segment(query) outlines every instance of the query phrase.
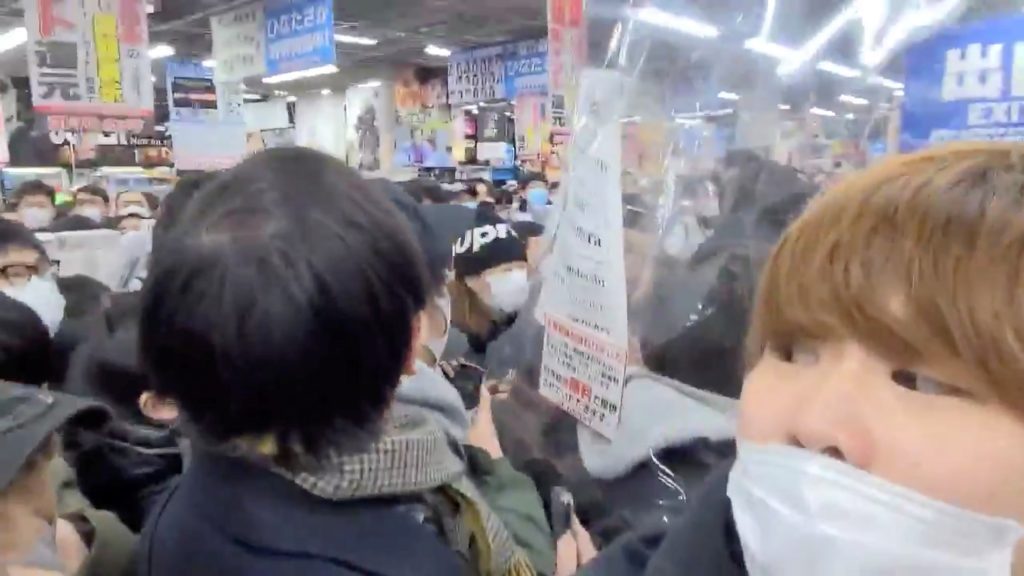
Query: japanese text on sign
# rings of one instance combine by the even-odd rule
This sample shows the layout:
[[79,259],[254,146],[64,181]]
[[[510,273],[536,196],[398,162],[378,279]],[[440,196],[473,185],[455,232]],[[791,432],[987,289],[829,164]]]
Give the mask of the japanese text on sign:
[[250,76],[263,75],[266,71],[265,37],[266,30],[263,4],[253,4],[228,13],[211,17],[211,27],[213,42],[213,56],[216,61],[215,78],[218,83],[240,81]]
[[122,101],[120,62],[120,51],[117,33],[117,18],[112,14],[101,13],[94,16],[93,21],[95,38],[97,65],[97,74],[99,83],[100,101],[107,103],[117,103]]
[[335,63],[333,25],[333,0],[269,0],[265,8],[266,52],[267,70],[270,75],[312,68]]

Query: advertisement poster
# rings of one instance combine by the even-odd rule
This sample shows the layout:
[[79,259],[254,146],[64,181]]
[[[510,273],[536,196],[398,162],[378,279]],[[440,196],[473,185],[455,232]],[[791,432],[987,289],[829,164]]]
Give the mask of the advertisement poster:
[[580,107],[588,111],[587,121],[570,146],[571,160],[565,182],[566,204],[560,216],[539,305],[545,319],[545,333],[540,386],[540,393],[586,425],[606,437],[613,437],[619,421],[628,348],[627,301],[622,224],[622,125],[619,121],[625,101],[625,78],[615,71],[589,70],[581,75]]
[[991,140],[1024,141],[1024,15],[1016,15],[943,30],[908,49],[906,55],[906,94],[903,102],[900,147],[903,152],[911,151],[936,143],[960,140]]
[[245,158],[247,151],[247,133],[244,123],[225,123],[221,122],[211,123],[178,122],[167,125],[173,141],[175,166],[179,170],[220,170],[230,168]]
[[241,81],[248,77],[265,75],[267,69],[265,53],[266,28],[263,5],[259,3],[252,4],[223,14],[210,17],[213,48],[213,57],[216,61],[215,81],[219,83]]
[[540,39],[517,42],[509,45],[504,56],[505,66],[505,94],[507,99],[514,100],[519,96],[528,95],[547,94],[549,81],[548,74],[548,44],[547,39]]
[[454,129],[450,108],[447,104],[448,89],[446,75],[429,75],[425,69],[405,69],[395,83],[395,102],[396,114],[395,137],[396,148],[393,163],[397,167],[454,167],[456,163],[453,153]]
[[266,53],[266,62],[267,74],[272,75],[311,69],[336,63],[334,29],[333,0],[266,0],[265,7]]
[[358,87],[349,89],[345,94],[346,124],[346,159],[349,166],[362,171],[375,172],[382,169],[382,142],[384,125],[387,113],[385,92],[392,89],[389,85],[378,87]]
[[199,61],[168,59],[166,63],[166,85],[170,122],[215,122],[219,120],[217,90],[214,81],[214,70],[203,66]]
[[[51,0],[25,0],[23,4],[29,37],[27,49],[33,104],[36,112],[52,117],[51,129],[68,127],[110,131],[141,131],[144,118],[153,115],[153,87],[148,50],[148,32],[145,0],[122,0],[116,3],[88,0],[72,2],[55,2]],[[131,118],[131,122],[115,122],[115,118]]]
[[458,52],[450,57],[448,67],[448,80],[449,102],[454,106],[470,103],[476,103],[489,100],[506,98],[505,68],[503,55],[505,50],[503,46],[493,46]]
[[586,63],[587,53],[586,29],[583,14],[583,0],[548,0],[549,119],[551,126],[545,161],[548,179],[555,181],[560,180],[565,149],[570,139],[573,105],[577,98],[576,89],[580,72]]

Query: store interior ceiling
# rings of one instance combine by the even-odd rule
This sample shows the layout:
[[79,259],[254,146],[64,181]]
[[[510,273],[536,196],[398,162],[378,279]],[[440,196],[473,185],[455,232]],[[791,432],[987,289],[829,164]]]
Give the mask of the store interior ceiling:
[[[644,73],[658,78],[671,90],[683,90],[690,79],[714,74],[714,84],[741,94],[761,77],[754,68],[770,65],[744,49],[744,41],[760,33],[768,6],[776,7],[770,37],[778,44],[793,47],[803,44],[852,0],[587,0],[591,62],[600,62],[617,25],[629,11],[644,6],[654,6],[670,14],[711,24],[722,32],[713,42],[681,34],[668,26],[644,25],[644,36],[654,40],[633,53],[642,55]],[[546,0],[335,0],[335,33],[378,39],[376,46],[337,44],[339,73],[273,86],[297,94],[327,89],[337,92],[351,85],[377,78],[400,65],[445,67],[446,59],[425,54],[423,48],[430,43],[454,50],[546,36]],[[169,43],[183,57],[210,58],[211,46],[209,16],[251,3],[254,0],[148,0],[154,8],[150,18],[151,44]],[[850,89],[848,79],[812,71],[791,79],[785,89],[803,94],[837,94]],[[851,27],[824,47],[820,57],[837,62],[855,62],[860,39],[856,27]],[[960,22],[1023,9],[1024,0],[968,0]],[[21,48],[0,53],[0,75],[21,76],[27,74],[25,51]],[[0,31],[22,25],[21,0],[0,0]],[[902,78],[902,62],[896,57],[881,70],[883,76]],[[153,66],[157,84],[163,85],[163,65],[157,60]],[[268,95],[272,91],[257,80],[248,82],[250,88]],[[894,6],[911,5],[911,1],[888,3]]]

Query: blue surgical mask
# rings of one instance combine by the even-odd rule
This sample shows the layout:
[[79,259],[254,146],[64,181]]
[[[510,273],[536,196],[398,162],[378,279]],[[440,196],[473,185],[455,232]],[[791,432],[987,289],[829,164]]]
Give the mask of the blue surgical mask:
[[526,195],[527,201],[530,206],[545,206],[549,203],[550,193],[547,188],[536,187],[528,189]]

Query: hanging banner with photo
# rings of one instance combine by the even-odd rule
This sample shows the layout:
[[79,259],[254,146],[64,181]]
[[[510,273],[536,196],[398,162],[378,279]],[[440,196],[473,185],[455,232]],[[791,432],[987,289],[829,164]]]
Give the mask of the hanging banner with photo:
[[900,149],[905,152],[942,142],[962,140],[981,140],[1024,141],[1024,14],[974,23],[941,31],[908,49],[906,55],[906,93],[903,103]]
[[497,99],[506,99],[506,87],[504,57],[505,47],[500,45],[457,52],[450,57],[448,67],[448,82],[449,104],[456,105],[479,102]]
[[211,24],[213,47],[213,57],[216,61],[214,80],[219,83],[241,81],[248,77],[265,75],[267,69],[265,52],[266,32],[264,9],[263,4],[258,2],[229,12],[211,17]]
[[[93,131],[141,131],[144,119],[153,115],[153,88],[148,52],[148,32],[145,0],[121,0],[115,3],[93,0],[70,2],[55,2],[51,0],[24,0],[25,23],[28,31],[28,60],[34,109],[39,113],[48,116],[51,129],[87,129]],[[125,117],[132,121],[115,121]]]
[[215,122],[219,119],[217,91],[213,76],[213,69],[202,66],[199,61],[168,59],[166,63],[166,84],[170,122]]
[[549,82],[548,73],[548,43],[546,38],[518,42],[511,44],[506,47],[504,58],[505,62],[505,96],[510,100],[514,100],[519,96],[526,95],[547,94]]
[[271,75],[300,71],[335,64],[336,60],[334,32],[333,0],[265,0],[266,60],[267,73]]
[[456,163],[453,155],[454,127],[451,116],[451,110],[447,103],[447,78],[443,69],[407,68],[400,73],[395,83],[395,102],[396,114],[394,167],[454,167]]

